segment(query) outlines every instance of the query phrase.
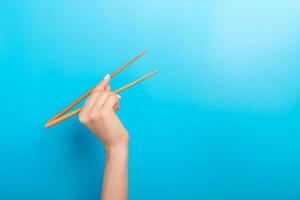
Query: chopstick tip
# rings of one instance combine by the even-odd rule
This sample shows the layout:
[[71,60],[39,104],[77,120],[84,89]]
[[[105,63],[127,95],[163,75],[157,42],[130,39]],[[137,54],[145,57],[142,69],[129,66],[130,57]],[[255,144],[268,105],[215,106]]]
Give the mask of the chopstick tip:
[[50,126],[49,122],[47,122],[44,127],[45,128],[49,128]]

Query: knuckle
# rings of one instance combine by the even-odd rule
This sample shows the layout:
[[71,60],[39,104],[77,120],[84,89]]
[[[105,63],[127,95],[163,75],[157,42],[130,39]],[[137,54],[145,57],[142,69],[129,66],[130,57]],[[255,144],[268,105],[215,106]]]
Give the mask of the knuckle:
[[80,123],[85,124],[87,124],[89,120],[87,116],[87,115],[80,113],[79,115],[79,119]]
[[103,92],[101,89],[97,88],[95,88],[92,93],[94,94],[98,94]]
[[89,117],[91,121],[97,121],[95,120],[99,119],[99,114],[95,113],[91,113]]
[[103,110],[101,110],[99,114],[100,116],[99,117],[104,120],[108,118],[109,117],[109,113]]
[[109,92],[105,90],[102,92],[102,95],[109,95]]

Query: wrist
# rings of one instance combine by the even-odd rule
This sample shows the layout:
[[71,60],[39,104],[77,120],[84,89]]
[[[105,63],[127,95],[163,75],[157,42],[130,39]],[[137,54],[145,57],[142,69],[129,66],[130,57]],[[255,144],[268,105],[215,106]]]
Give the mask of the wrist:
[[128,142],[124,142],[119,144],[111,146],[105,148],[105,152],[107,157],[127,157],[128,155]]
[[129,135],[126,133],[117,140],[116,141],[104,144],[106,154],[109,155],[113,154],[113,155],[117,154],[121,154],[128,153],[128,147],[129,139]]

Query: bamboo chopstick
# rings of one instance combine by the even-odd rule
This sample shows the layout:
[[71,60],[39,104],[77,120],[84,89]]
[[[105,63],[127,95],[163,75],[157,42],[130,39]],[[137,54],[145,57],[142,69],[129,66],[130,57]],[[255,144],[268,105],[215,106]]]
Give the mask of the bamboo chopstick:
[[[48,128],[64,120],[65,120],[78,113],[81,111],[81,108],[79,108],[75,110],[62,116],[49,121],[46,123],[45,127]],[[154,71],[132,82],[114,91],[114,93],[118,93],[125,90],[138,83],[144,80],[157,73],[159,71],[157,70]]]
[[[80,102],[91,93],[94,88],[93,86],[93,88],[89,90],[86,92],[72,103],[66,107],[61,111],[58,113],[47,122],[47,124],[54,120],[58,118],[68,111]],[[110,75],[111,78],[118,74],[121,71],[131,64],[146,53],[148,51],[146,50],[143,51],[135,57],[133,58],[128,62],[114,71]]]

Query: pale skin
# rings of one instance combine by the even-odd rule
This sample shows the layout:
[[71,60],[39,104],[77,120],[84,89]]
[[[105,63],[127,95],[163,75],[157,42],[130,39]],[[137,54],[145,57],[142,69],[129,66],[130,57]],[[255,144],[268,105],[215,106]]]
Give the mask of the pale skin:
[[125,129],[116,112],[119,108],[119,104],[120,96],[110,91],[109,81],[111,76],[107,75],[95,88],[85,103],[79,115],[80,122],[93,132],[97,138],[101,141],[104,147],[106,156],[105,157],[105,164],[101,196],[101,200],[128,200],[128,143],[129,139],[127,130]]

